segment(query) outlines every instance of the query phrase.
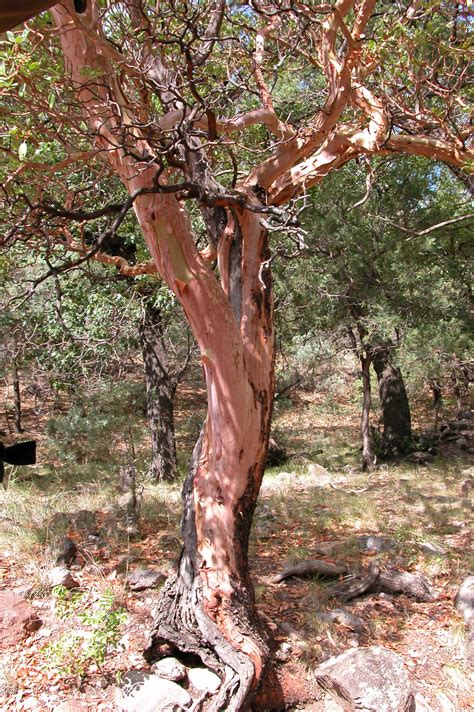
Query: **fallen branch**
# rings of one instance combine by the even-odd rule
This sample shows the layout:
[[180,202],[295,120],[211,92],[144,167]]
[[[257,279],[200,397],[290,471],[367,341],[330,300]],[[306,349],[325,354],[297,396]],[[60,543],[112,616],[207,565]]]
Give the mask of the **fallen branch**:
[[378,566],[375,562],[371,562],[367,575],[351,584],[340,589],[336,594],[344,603],[367,592],[375,586],[380,575],[380,570]]

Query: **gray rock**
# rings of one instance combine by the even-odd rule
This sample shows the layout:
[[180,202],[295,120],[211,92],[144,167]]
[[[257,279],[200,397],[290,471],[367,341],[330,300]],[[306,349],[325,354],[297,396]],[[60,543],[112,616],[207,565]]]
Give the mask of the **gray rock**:
[[329,556],[341,546],[344,543],[340,541],[323,541],[318,544],[315,548],[316,552],[325,556]]
[[186,677],[186,668],[180,661],[173,657],[168,657],[160,660],[151,666],[151,670],[154,674],[164,679],[176,682],[180,681]]
[[154,587],[164,583],[166,577],[162,572],[150,569],[143,568],[137,569],[131,572],[128,577],[128,582],[131,590],[139,591]]
[[195,689],[204,692],[214,692],[219,688],[221,681],[218,676],[207,668],[192,668],[188,670],[188,679],[189,681]]
[[457,610],[463,617],[465,621],[472,621],[472,625],[474,628],[474,575],[471,575],[464,580],[455,597],[454,603]]
[[333,479],[332,475],[327,469],[322,466],[318,464],[313,463],[308,466],[307,474],[315,480],[314,484],[319,487],[323,487],[328,486],[332,483]]
[[410,462],[421,465],[425,465],[434,461],[434,456],[428,452],[422,451],[418,451],[409,455],[406,459],[409,463]]
[[52,588],[56,586],[63,586],[68,589],[78,588],[79,584],[74,578],[68,569],[63,566],[57,566],[52,569],[48,574],[48,580]]
[[367,632],[367,628],[362,618],[343,609],[333,609],[329,614],[332,620],[354,631],[354,632],[362,634]]
[[429,556],[446,556],[447,552],[443,547],[432,542],[427,541],[420,543],[420,547],[423,553]]
[[292,655],[292,645],[287,642],[282,642],[278,648],[275,654],[276,659],[282,662],[286,662],[291,659]]
[[395,546],[395,542],[391,539],[385,536],[367,535],[362,535],[356,538],[360,551],[365,552],[372,552],[381,553],[391,551]]
[[368,648],[352,649],[328,660],[317,667],[314,672],[318,683],[335,697],[336,701],[341,704],[345,710],[363,710],[367,712],[408,712],[413,709],[414,700],[408,676],[401,657],[379,646],[375,646]]
[[156,675],[151,675],[142,671],[132,670],[124,675],[121,688],[116,695],[116,701],[118,709],[128,712],[178,712],[189,709],[192,704],[192,698],[183,688],[171,681],[162,679]]

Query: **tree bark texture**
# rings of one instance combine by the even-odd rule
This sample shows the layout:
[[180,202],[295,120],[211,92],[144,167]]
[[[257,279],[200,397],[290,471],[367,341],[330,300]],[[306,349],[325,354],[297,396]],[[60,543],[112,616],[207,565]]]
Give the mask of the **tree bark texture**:
[[375,459],[371,434],[370,429],[370,412],[372,399],[371,394],[370,368],[371,362],[370,355],[360,356],[362,379],[363,401],[362,405],[361,422],[362,456],[362,466],[364,471],[370,471],[374,469],[375,465]]
[[22,434],[23,430],[21,419],[22,420],[21,398],[19,370],[16,361],[13,361],[13,383],[14,405],[14,417],[15,431]]
[[[117,147],[121,119],[116,115],[116,104],[110,104],[106,86],[86,84],[80,68],[93,67],[109,79],[111,72],[81,29],[70,24],[70,14],[59,6],[52,11],[59,29],[67,65],[89,123],[105,156],[131,195],[136,195],[133,207],[156,268],[181,303],[199,347],[207,390],[208,412],[184,488],[183,547],[178,574],[164,586],[149,654],[159,649],[161,642],[170,642],[182,651],[196,654],[221,676],[222,683],[211,708],[215,710],[239,710],[246,704],[261,679],[268,656],[268,646],[257,616],[248,565],[248,538],[261,482],[268,443],[274,387],[274,364],[273,309],[267,231],[256,212],[240,208],[220,210],[222,227],[216,247],[219,278],[197,249],[188,216],[174,193],[152,191],[157,175],[155,166],[137,163],[136,152],[151,153],[145,140],[134,136],[133,152]],[[246,203],[259,208],[261,204],[252,188],[247,186]],[[165,187],[165,174],[158,179]]]
[[373,349],[372,360],[377,375],[383,422],[383,429],[381,453],[384,457],[396,457],[407,451],[412,439],[410,408],[404,382],[401,371],[392,361],[392,352],[390,348],[380,347]]
[[[126,188],[156,269],[181,303],[200,350],[207,391],[208,412],[183,491],[184,509],[182,524],[184,546],[177,575],[164,586],[149,656],[166,642],[198,656],[221,675],[222,684],[210,709],[233,711],[245,707],[262,676],[269,650],[256,613],[247,560],[249,531],[263,473],[269,434],[273,393],[273,314],[267,228],[258,213],[278,206],[321,181],[330,172],[360,155],[406,152],[461,164],[466,149],[441,141],[391,133],[391,119],[382,100],[353,78],[361,61],[360,44],[376,0],[364,0],[358,8],[344,56],[338,57],[337,34],[353,4],[345,0],[322,22],[321,62],[328,82],[327,99],[305,132],[297,130],[277,117],[263,71],[264,39],[277,30],[281,19],[272,11],[256,30],[253,75],[261,106],[230,119],[217,119],[195,86],[201,64],[209,57],[226,5],[217,2],[208,36],[199,29],[192,45],[202,39],[200,51],[176,42],[182,65],[173,66],[174,53],[150,34],[138,1],[127,0],[131,21],[140,33],[140,51],[135,55],[110,43],[101,28],[102,7],[91,1],[78,21],[71,0],[64,0],[52,10],[59,33],[71,85],[98,150]],[[213,178],[211,148],[202,149],[205,135],[211,146],[215,139],[258,123],[264,124],[277,140],[267,156],[239,183],[237,167],[231,194]],[[185,199],[189,185],[204,214],[209,241],[209,255],[217,255],[217,270],[213,270],[197,247],[187,213],[174,190],[180,190]],[[361,123],[344,123],[344,111],[351,101],[363,115]],[[396,391],[393,375],[386,373],[383,390],[387,405]],[[149,95],[160,100],[162,115],[158,113]]]
[[174,481],[178,475],[174,423],[174,399],[176,388],[176,382],[168,364],[163,336],[163,328],[160,310],[147,301],[140,325],[140,338],[145,369],[145,377],[147,401],[147,412],[152,445],[152,458],[149,474],[154,481]]

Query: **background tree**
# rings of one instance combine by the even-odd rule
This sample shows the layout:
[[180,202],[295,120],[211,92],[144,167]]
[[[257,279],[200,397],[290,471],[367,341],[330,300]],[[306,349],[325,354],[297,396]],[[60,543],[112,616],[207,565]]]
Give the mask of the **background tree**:
[[[401,366],[409,374],[412,387],[418,389],[424,384],[449,382],[450,372],[436,354],[456,354],[461,363],[466,361],[466,340],[470,331],[469,240],[472,218],[468,212],[470,198],[449,171],[422,159],[404,160],[382,159],[369,165],[349,166],[329,177],[325,183],[314,190],[313,202],[303,214],[302,223],[307,233],[299,261],[278,271],[277,294],[285,293],[283,315],[299,330],[303,339],[310,342],[317,331],[338,332],[359,361],[363,386],[362,433],[364,467],[374,465],[375,454],[370,435],[369,418],[371,403],[370,365],[374,366],[377,375],[383,432],[377,453],[387,456],[403,453],[411,444],[410,411]],[[365,195],[361,184],[365,173],[368,185]],[[450,345],[436,346],[446,338]]]
[[[208,414],[184,489],[183,550],[178,573],[164,588],[156,626],[154,645],[165,640],[200,657],[223,676],[214,709],[240,710],[261,678],[269,651],[255,610],[247,558],[249,530],[263,472],[273,399],[273,318],[268,232],[269,220],[291,226],[291,215],[281,208],[337,168],[362,155],[401,153],[423,155],[464,169],[473,156],[467,145],[470,129],[465,115],[466,17],[453,6],[400,6],[373,0],[340,0],[330,7],[289,2],[209,3],[150,3],[131,0],[118,4],[88,3],[87,11],[78,17],[69,1],[51,11],[61,41],[62,55],[46,20],[6,51],[4,82],[10,139],[5,148],[11,155],[18,153],[20,164],[7,183],[11,225],[7,242],[30,232],[49,242],[53,255],[58,243],[89,253],[100,250],[103,241],[116,233],[132,206],[156,268],[182,305],[200,349],[208,396]],[[307,112],[290,118],[276,90],[279,78],[297,70]],[[32,179],[41,169],[41,147],[50,140],[57,147],[57,160],[42,167],[54,178],[47,190]],[[186,210],[190,199],[197,201],[205,223],[208,245],[197,244]],[[122,202],[112,205],[93,188],[115,175],[124,187]],[[82,232],[88,219],[104,221],[94,247],[87,251]],[[79,192],[77,182],[71,189],[69,175],[80,175],[84,159],[97,177]],[[456,43],[450,52],[448,42],[455,23]]]

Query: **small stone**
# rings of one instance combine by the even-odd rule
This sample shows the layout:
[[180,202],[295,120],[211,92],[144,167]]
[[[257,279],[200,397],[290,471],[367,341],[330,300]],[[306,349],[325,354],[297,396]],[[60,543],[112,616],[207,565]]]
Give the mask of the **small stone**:
[[325,556],[330,556],[339,546],[343,543],[339,541],[333,542],[335,541],[323,541],[318,544],[315,548],[316,552]]
[[466,622],[472,620],[474,626],[474,575],[468,577],[464,580],[455,597],[454,603],[457,610],[463,617]]
[[323,487],[331,485],[333,479],[331,473],[327,469],[322,466],[318,464],[313,463],[308,466],[307,473],[309,477],[314,478],[315,481],[314,484],[319,487]]
[[408,462],[410,462],[421,465],[426,465],[434,461],[434,456],[428,452],[424,451],[418,451],[411,454],[406,458]]
[[180,681],[186,677],[186,668],[182,663],[175,658],[171,657],[167,657],[160,660],[152,665],[151,671],[158,676],[164,679],[176,682]]
[[384,536],[366,535],[360,535],[357,539],[359,549],[363,552],[370,552],[381,553],[389,551],[394,548],[396,542]]
[[429,556],[446,556],[447,552],[443,547],[432,542],[427,541],[421,543],[420,547],[423,553]]
[[117,691],[116,700],[119,709],[128,712],[176,712],[176,710],[187,709],[192,706],[192,699],[188,692],[174,682],[137,670],[132,670],[124,675],[121,688]]
[[214,692],[219,688],[221,681],[219,677],[214,673],[206,668],[192,668],[188,670],[188,678],[190,682],[196,690],[209,692],[210,693]]
[[334,609],[331,613],[334,617],[333,619],[340,624],[354,631],[354,632],[362,634],[367,632],[367,628],[363,620],[358,616],[350,612],[343,609]]
[[128,582],[131,590],[139,591],[154,587],[164,583],[166,577],[162,572],[150,569],[142,568],[131,572],[128,577]]
[[78,588],[79,584],[74,578],[71,574],[69,570],[62,566],[57,566],[52,569],[48,574],[48,579],[51,586],[53,588],[57,586],[63,586],[68,589]]
[[286,662],[291,659],[292,655],[292,646],[286,642],[282,642],[279,647],[275,654],[276,659],[282,662]]

